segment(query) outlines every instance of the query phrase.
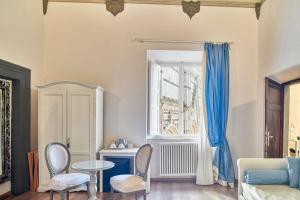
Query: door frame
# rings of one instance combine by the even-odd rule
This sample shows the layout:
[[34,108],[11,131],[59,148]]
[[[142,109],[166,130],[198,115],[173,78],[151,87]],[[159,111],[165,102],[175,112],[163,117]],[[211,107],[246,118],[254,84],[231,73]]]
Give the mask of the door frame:
[[21,66],[0,59],[0,78],[7,79],[12,81],[12,98],[11,133],[11,193],[14,195],[19,195],[25,192],[29,191],[30,188],[29,179],[30,181],[28,165],[27,154],[30,150],[30,136],[31,96],[31,70]]
[[285,86],[289,86],[295,84],[300,83],[300,78],[296,78],[298,79],[294,79],[283,83],[282,85],[285,87]]
[[282,88],[281,93],[281,104],[282,108],[281,119],[281,124],[282,124],[281,128],[281,132],[280,137],[281,137],[280,144],[280,153],[283,157],[283,146],[284,128],[284,111],[285,113],[284,107],[285,97],[284,93],[284,89],[287,85],[288,86],[295,84],[300,83],[300,77],[283,83],[279,83],[268,77],[266,77],[265,80],[265,111],[264,118],[265,116],[264,139],[264,157],[266,157],[266,145],[265,147],[266,142],[265,139],[266,141],[267,123],[266,113],[267,109],[267,95],[268,95],[267,91],[267,87],[268,81],[269,81],[275,85],[281,85]]

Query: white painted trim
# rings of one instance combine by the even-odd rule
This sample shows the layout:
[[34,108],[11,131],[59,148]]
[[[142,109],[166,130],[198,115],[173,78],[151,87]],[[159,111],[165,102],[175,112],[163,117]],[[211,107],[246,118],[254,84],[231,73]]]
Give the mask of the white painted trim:
[[147,140],[199,140],[200,138],[200,134],[196,134],[198,135],[151,135],[147,136]]
[[103,91],[104,91],[104,88],[100,87],[102,86],[90,84],[84,83],[78,81],[66,80],[62,80],[60,81],[55,81],[42,85],[38,85],[35,87],[39,88],[43,88],[50,87],[55,85],[64,84],[73,84],[82,86],[87,88],[94,89],[99,89]]

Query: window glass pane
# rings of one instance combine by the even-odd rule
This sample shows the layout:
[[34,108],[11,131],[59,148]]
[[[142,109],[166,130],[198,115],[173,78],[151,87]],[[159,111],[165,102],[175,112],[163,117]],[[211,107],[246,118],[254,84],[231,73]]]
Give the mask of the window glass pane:
[[160,72],[160,86],[161,90],[160,99],[160,133],[163,134],[167,134],[176,135],[180,133],[179,126],[179,71],[179,67],[177,66],[162,66]]
[[187,66],[189,67],[184,67],[183,84],[184,82],[183,93],[183,101],[184,123],[184,129],[183,133],[192,135],[197,134],[200,132],[200,128],[201,106],[202,100],[201,95],[202,97],[201,84],[201,67],[191,66]]

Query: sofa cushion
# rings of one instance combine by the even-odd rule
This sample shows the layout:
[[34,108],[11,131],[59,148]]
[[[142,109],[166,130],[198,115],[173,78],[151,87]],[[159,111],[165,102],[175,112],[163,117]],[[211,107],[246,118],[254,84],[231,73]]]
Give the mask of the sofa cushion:
[[288,158],[288,169],[289,177],[290,183],[289,181],[289,186],[295,188],[299,188],[299,184],[300,170],[300,158]]
[[242,183],[243,192],[242,194],[245,200],[300,200],[300,190],[293,188],[292,188],[287,185],[251,185],[246,183]]
[[288,171],[286,170],[271,170],[267,169],[265,170],[247,170],[245,176],[245,182],[249,184],[262,185],[276,185],[280,184],[281,185],[288,184],[289,182],[289,178]]

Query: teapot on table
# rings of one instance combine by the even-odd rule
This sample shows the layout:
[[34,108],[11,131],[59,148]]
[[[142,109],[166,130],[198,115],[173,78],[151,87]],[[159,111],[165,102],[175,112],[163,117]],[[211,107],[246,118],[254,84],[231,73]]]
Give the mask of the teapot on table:
[[118,148],[123,148],[121,149],[128,148],[128,141],[124,138],[119,138],[118,141]]

